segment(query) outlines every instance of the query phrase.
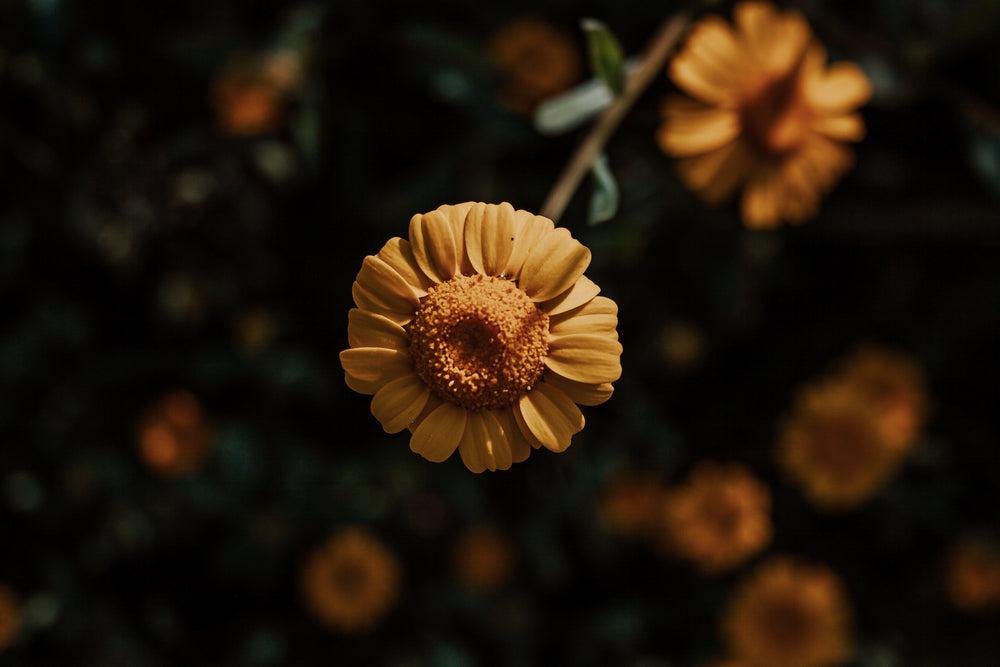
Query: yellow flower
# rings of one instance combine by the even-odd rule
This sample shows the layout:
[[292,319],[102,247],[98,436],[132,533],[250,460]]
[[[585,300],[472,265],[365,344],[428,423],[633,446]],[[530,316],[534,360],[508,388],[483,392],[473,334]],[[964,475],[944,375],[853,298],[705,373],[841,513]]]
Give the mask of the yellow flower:
[[1000,550],[994,542],[980,539],[966,538],[953,545],[947,561],[945,573],[945,586],[948,597],[956,608],[966,611],[977,611],[1000,606]]
[[541,20],[524,18],[508,24],[493,36],[488,47],[489,54],[501,72],[504,81],[501,96],[505,104],[515,111],[526,113],[532,111],[537,104],[571,87],[581,76],[581,59],[579,49],[572,36]]
[[850,63],[837,63],[827,68],[825,49],[814,39],[805,18],[795,11],[781,12],[768,2],[745,1],[734,5],[734,26],[715,15],[704,18],[692,28],[685,44],[669,64],[669,78],[690,97],[674,96],[664,104],[664,122],[658,133],[658,143],[667,154],[678,157],[677,169],[682,180],[711,204],[721,203],[742,186],[741,214],[746,225],[753,228],[776,227],[781,221],[800,222],[816,214],[821,199],[853,164],[853,151],[842,143],[862,140],[865,130],[861,116],[854,111],[871,97],[871,86],[861,69]]
[[876,408],[865,393],[859,391],[854,384],[834,380],[822,382],[806,387],[798,397],[791,416],[782,425],[778,446],[778,459],[785,472],[802,487],[807,498],[819,508],[834,511],[845,511],[857,508],[876,494],[894,473],[900,460],[897,448],[884,435]]
[[513,547],[507,536],[495,527],[483,526],[466,532],[460,536],[453,549],[452,556],[453,569],[458,580],[466,587],[478,590],[489,590],[497,588],[505,582],[511,573],[513,562]]
[[851,652],[850,611],[840,578],[826,566],[805,564],[786,557],[773,557],[764,563],[738,587],[722,617],[722,631],[734,656],[758,667],[826,667],[842,663]]
[[769,489],[744,466],[737,463],[722,464],[706,461],[700,463],[692,470],[684,484],[668,492],[663,503],[662,529],[664,545],[675,554],[694,563],[705,573],[718,573],[732,569],[763,549],[771,541],[773,530],[770,514],[771,500]]
[[188,391],[176,390],[165,395],[146,409],[139,421],[138,430],[139,454],[146,465],[155,472],[166,477],[176,477],[195,473],[201,468],[210,453],[212,434],[198,399]]
[[842,360],[837,375],[844,381],[853,384],[875,404],[880,428],[889,446],[902,454],[911,448],[922,430],[928,411],[928,398],[925,378],[922,370],[916,362],[904,354],[874,345],[869,344],[860,346]]
[[551,221],[505,204],[464,203],[417,215],[410,220],[409,241],[393,237],[376,256],[367,256],[352,288],[356,307],[349,312],[348,338],[351,348],[340,353],[348,386],[361,393],[374,394],[370,408],[387,433],[411,430],[410,449],[431,461],[444,462],[458,449],[465,465],[474,472],[506,468],[527,458],[533,446],[560,452],[569,447],[572,435],[584,428],[584,418],[577,404],[594,405],[607,401],[621,372],[616,303],[598,295],[599,287],[583,275],[590,261],[590,251]]
[[21,609],[17,597],[11,589],[4,584],[0,584],[0,653],[12,645],[16,639],[21,626]]
[[306,607],[320,621],[332,629],[348,633],[361,633],[371,631],[396,603],[399,593],[399,564],[396,556],[377,539],[360,528],[341,529],[309,554],[301,570],[300,585]]

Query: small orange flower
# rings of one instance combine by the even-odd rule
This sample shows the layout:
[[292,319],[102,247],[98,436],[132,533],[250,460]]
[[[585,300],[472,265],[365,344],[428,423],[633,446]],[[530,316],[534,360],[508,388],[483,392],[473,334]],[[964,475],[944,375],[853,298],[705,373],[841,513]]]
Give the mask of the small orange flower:
[[372,631],[398,600],[400,583],[399,563],[395,555],[376,538],[360,528],[345,528],[336,533],[309,554],[301,570],[300,585],[306,607],[322,623],[334,630],[346,633],[362,633]]
[[606,529],[615,534],[633,537],[644,537],[650,534],[654,528],[665,490],[659,480],[649,474],[634,472],[619,473],[609,481],[603,490],[598,507],[599,520]]
[[357,308],[349,310],[348,340],[351,347],[339,354],[348,386],[362,394],[374,394],[370,408],[387,433],[411,430],[410,449],[433,462],[445,461],[457,450],[471,472],[504,469],[527,458],[533,447],[562,453],[585,424],[579,405],[596,405],[608,399],[621,372],[616,303],[599,295],[600,288],[583,275],[590,261],[590,251],[552,221],[512,207],[468,202],[413,216],[408,240],[392,238],[377,255],[366,257],[352,289]]
[[0,583],[0,652],[2,652],[15,642],[21,626],[21,608],[17,597],[8,586]]
[[772,557],[742,582],[731,599],[722,617],[722,632],[734,656],[750,664],[771,667],[828,667],[843,662],[852,650],[850,623],[851,614],[843,585],[838,575],[826,566],[805,564],[786,557]]
[[901,454],[910,449],[922,430],[928,411],[928,398],[924,374],[919,365],[907,355],[874,345],[861,345],[843,360],[836,375],[844,381],[854,385],[875,404],[880,428],[887,443]]
[[743,465],[736,463],[723,464],[706,461],[700,463],[691,471],[686,482],[666,495],[662,511],[662,539],[665,546],[679,557],[692,561],[705,573],[719,573],[732,569],[760,551],[770,543],[773,531],[770,515],[771,499],[768,487],[759,480]]
[[806,387],[797,398],[792,414],[782,426],[778,447],[779,463],[790,477],[801,486],[807,498],[817,507],[832,511],[845,511],[854,509],[865,503],[880,490],[896,470],[900,459],[893,443],[885,438],[876,407],[855,385],[839,381],[825,381]]
[[270,133],[279,129],[284,120],[286,99],[297,87],[301,78],[302,65],[299,55],[293,51],[277,51],[273,53],[258,56],[242,54],[232,57],[212,86],[211,95],[219,126],[222,132],[233,135],[246,136]]
[[515,111],[529,113],[540,102],[566,90],[581,77],[581,60],[578,46],[569,34],[543,21],[528,18],[515,21],[507,25],[494,35],[487,50],[504,77],[504,86],[501,95],[505,104]]
[[455,544],[452,555],[453,569],[458,580],[466,587],[478,590],[491,590],[500,587],[510,576],[513,564],[513,548],[507,536],[497,528],[484,526],[464,533]]
[[665,103],[658,141],[665,153],[678,158],[677,167],[681,179],[711,204],[721,203],[742,186],[742,217],[747,226],[755,228],[776,227],[782,220],[801,222],[815,215],[824,196],[853,164],[853,152],[843,143],[859,141],[865,134],[864,122],[855,111],[871,97],[871,85],[860,68],[848,62],[827,67],[825,50],[813,37],[809,24],[799,12],[781,12],[768,2],[746,1],[734,5],[734,26],[717,16],[708,16],[693,26],[685,43],[669,65],[669,78],[690,97],[674,96]]
[[945,585],[948,596],[954,606],[962,611],[977,611],[993,607],[1000,606],[1000,546],[985,540],[966,538],[954,545],[948,557],[945,575]]
[[198,399],[188,391],[178,390],[167,394],[148,408],[139,420],[138,431],[139,452],[142,459],[152,470],[164,476],[175,477],[191,474],[200,469],[210,452],[212,435]]

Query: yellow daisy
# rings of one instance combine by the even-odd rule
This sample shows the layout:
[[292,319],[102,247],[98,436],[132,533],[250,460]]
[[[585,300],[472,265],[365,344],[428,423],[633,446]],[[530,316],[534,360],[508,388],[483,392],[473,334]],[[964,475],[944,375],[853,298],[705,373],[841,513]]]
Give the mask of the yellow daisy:
[[772,557],[740,584],[722,618],[722,631],[734,655],[750,664],[771,667],[830,667],[844,662],[851,651],[853,642],[850,627],[851,614],[841,578],[827,566],[807,564],[785,557]]
[[871,85],[860,68],[851,63],[837,63],[827,68],[825,50],[814,38],[806,19],[796,11],[780,12],[771,3],[750,1],[735,4],[733,26],[714,14],[695,23],[684,45],[669,64],[668,75],[689,97],[675,96],[666,102],[657,141],[666,153],[678,158],[677,169],[682,180],[711,204],[721,203],[742,186],[742,216],[746,225],[755,228],[775,227],[783,220],[798,223],[815,215],[822,198],[853,164],[853,151],[843,143],[860,141],[866,130],[857,109],[871,97]]
[[590,251],[550,220],[510,206],[467,202],[416,215],[410,220],[409,239],[393,238],[374,256],[366,257],[352,289],[356,307],[349,312],[349,348],[340,354],[349,387],[363,394],[374,394],[370,408],[387,433],[411,430],[410,449],[433,462],[445,461],[458,449],[465,465],[474,472],[507,468],[527,458],[532,447],[562,452],[585,423],[578,405],[597,405],[608,399],[621,372],[616,303],[598,295],[599,287],[583,275],[590,261]]

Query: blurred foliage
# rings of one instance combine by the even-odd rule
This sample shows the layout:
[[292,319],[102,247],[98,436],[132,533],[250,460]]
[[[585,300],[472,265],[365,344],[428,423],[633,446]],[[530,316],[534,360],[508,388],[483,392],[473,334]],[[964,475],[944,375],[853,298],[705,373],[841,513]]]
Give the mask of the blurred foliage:
[[[766,234],[742,229],[735,205],[708,210],[681,186],[653,141],[666,76],[647,90],[605,149],[620,195],[617,215],[601,226],[587,226],[590,184],[575,197],[562,222],[594,252],[589,274],[619,305],[624,374],[608,404],[586,410],[588,425],[565,454],[538,453],[504,473],[471,475],[457,458],[433,465],[408,452],[405,435],[387,436],[343,381],[337,355],[345,346],[351,284],[364,256],[405,231],[411,214],[474,199],[537,210],[584,131],[544,137],[499,100],[504,76],[483,47],[504,23],[530,15],[573,33],[582,58],[581,17],[597,17],[618,36],[628,56],[640,52],[656,26],[682,3],[627,0],[477,3],[464,0],[315,2],[3,0],[0,4],[0,525],[0,579],[20,601],[20,631],[0,665],[443,665],[697,665],[724,654],[717,618],[741,572],[713,578],[604,530],[596,507],[604,485],[618,472],[643,468],[676,482],[700,459],[740,460],[772,488],[775,551],[826,563],[843,577],[855,617],[854,666],[997,665],[999,612],[954,610],[944,589],[943,569],[950,546],[968,534],[1000,530],[1000,443],[995,384],[1000,372],[1000,158],[1000,4],[992,0],[801,1],[830,54],[865,66],[876,87],[856,168],[825,202],[819,217],[803,226]],[[934,404],[927,432],[885,491],[857,512],[831,516],[817,511],[778,473],[773,458],[777,426],[802,384],[861,340],[904,349],[925,367]],[[371,634],[349,637],[326,628],[306,612],[296,584],[308,550],[347,524],[367,526],[401,561],[400,602]],[[212,431],[212,453],[195,474],[163,478],[141,458],[137,428],[148,406],[178,388],[197,397]],[[285,89],[266,76],[253,96],[270,122],[260,133],[228,134],[212,92],[234,56],[292,54],[295,68]],[[509,537],[515,569],[500,587],[483,591],[463,587],[450,567],[455,541],[478,525],[490,525]],[[670,348],[680,325],[693,355]]]

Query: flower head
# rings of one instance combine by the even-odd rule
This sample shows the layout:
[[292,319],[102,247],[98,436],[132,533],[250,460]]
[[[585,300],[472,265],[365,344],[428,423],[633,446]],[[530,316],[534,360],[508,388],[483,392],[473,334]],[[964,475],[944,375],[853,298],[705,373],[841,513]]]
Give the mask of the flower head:
[[411,430],[410,448],[432,462],[444,461],[458,449],[465,465],[473,471],[504,469],[527,458],[532,447],[562,452],[570,445],[571,436],[583,429],[584,417],[576,404],[596,405],[608,399],[621,372],[616,303],[598,295],[599,288],[582,274],[590,262],[590,252],[563,228],[555,228],[551,220],[502,204],[463,203],[412,217],[408,241],[393,237],[377,255],[366,257],[352,289],[356,307],[349,312],[349,348],[340,354],[349,387],[361,393],[374,394],[370,408],[387,433]]
[[165,395],[146,409],[139,421],[138,430],[139,453],[142,459],[150,469],[166,477],[176,477],[194,473],[203,465],[211,450],[212,433],[203,412],[201,404],[195,396],[188,391],[176,390]]
[[865,393],[858,391],[856,385],[834,379],[807,386],[798,397],[791,415],[782,426],[778,446],[779,463],[790,477],[801,486],[807,498],[816,506],[830,511],[845,511],[854,509],[866,502],[880,490],[895,471],[900,458],[892,442],[886,438],[880,425],[878,411]]
[[822,198],[853,164],[853,152],[843,144],[863,139],[865,127],[855,110],[869,99],[872,87],[857,65],[841,62],[827,68],[825,49],[814,39],[807,21],[798,12],[781,12],[768,2],[745,1],[735,4],[733,25],[714,15],[702,19],[691,30],[685,44],[669,64],[669,76],[689,97],[674,96],[665,103],[658,141],[665,153],[678,158],[677,169],[682,180],[711,204],[721,203],[742,186],[742,217],[749,227],[775,227],[783,220],[797,223],[815,215]]
[[922,429],[927,416],[929,399],[924,374],[919,365],[905,354],[867,343],[858,347],[842,360],[837,375],[844,381],[852,384],[875,404],[879,426],[887,443],[902,454],[912,447]]
[[399,564],[396,556],[376,538],[360,528],[343,528],[309,554],[301,570],[300,587],[307,609],[320,621],[332,629],[348,633],[360,633],[372,630],[395,604],[399,594]]
[[21,608],[16,595],[8,586],[0,583],[0,653],[12,645],[16,639],[21,626]]
[[806,564],[786,557],[772,557],[741,583],[731,599],[722,618],[722,631],[734,655],[752,665],[765,665],[769,667],[827,667],[842,662],[851,651],[850,611],[840,578],[826,566]]
[[536,19],[524,18],[508,24],[493,36],[488,47],[489,54],[499,69],[503,77],[502,99],[507,106],[518,112],[530,112],[538,103],[567,89],[580,78],[582,69],[579,49],[570,35],[543,21]]
[[668,492],[663,503],[662,518],[662,539],[666,547],[678,556],[694,562],[704,573],[718,573],[731,569],[763,549],[771,541],[773,530],[770,515],[771,499],[769,489],[743,465],[736,463],[723,464],[706,461],[695,466],[684,484]]

